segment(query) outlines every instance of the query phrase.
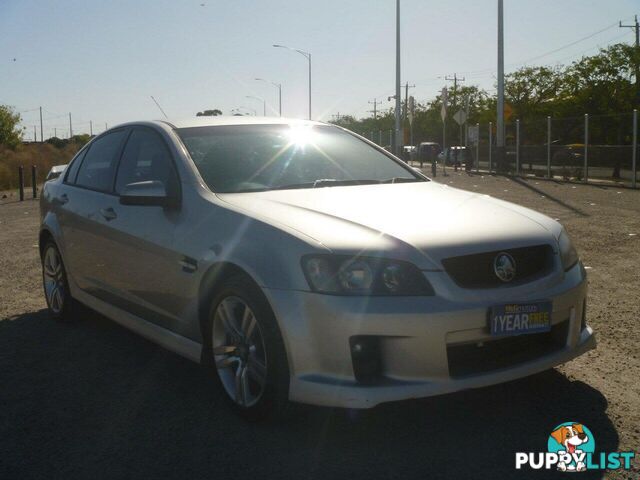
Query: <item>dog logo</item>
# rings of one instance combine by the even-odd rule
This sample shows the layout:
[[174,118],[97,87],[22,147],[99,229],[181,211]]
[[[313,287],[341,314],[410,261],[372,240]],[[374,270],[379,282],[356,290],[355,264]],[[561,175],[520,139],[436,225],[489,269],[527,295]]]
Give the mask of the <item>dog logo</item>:
[[510,282],[515,278],[516,274],[516,265],[515,261],[511,255],[504,252],[497,255],[494,260],[494,271],[496,275],[501,281],[506,282]]
[[558,425],[551,433],[548,440],[548,451],[559,454],[559,460],[556,466],[558,471],[575,472],[587,471],[586,461],[587,453],[592,454],[595,449],[595,441],[592,434],[587,427],[579,423],[568,422]]
[[525,452],[519,451],[515,453],[515,468],[519,470],[526,467],[536,470],[554,470],[566,472],[631,470],[632,462],[636,455],[634,451],[595,452],[595,440],[591,431],[583,424],[576,422],[565,422],[556,426],[548,436],[546,452]]

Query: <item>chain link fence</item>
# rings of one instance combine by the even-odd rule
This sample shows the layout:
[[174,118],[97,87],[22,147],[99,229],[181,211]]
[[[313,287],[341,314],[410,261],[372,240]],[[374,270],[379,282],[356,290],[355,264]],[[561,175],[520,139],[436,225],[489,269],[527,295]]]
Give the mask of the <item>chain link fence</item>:
[[503,160],[498,159],[499,152],[496,146],[496,127],[494,123],[478,124],[478,141],[469,145],[474,170],[494,172],[501,171],[516,175],[528,175],[572,181],[610,183],[634,187],[638,186],[638,116],[635,110],[629,113],[601,115],[587,115],[561,118],[547,117],[508,121],[505,125],[505,147]]

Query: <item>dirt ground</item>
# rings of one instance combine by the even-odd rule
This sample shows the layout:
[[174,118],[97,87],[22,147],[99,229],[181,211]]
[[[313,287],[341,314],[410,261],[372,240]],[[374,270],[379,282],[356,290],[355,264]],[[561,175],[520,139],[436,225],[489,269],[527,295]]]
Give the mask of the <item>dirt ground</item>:
[[[437,175],[437,181],[522,204],[560,220],[571,234],[589,273],[588,320],[597,333],[598,349],[554,370],[503,385],[427,399],[383,405],[366,412],[299,407],[281,424],[248,424],[231,415],[218,389],[197,366],[148,342],[90,311],[76,325],[61,325],[48,320],[41,290],[37,244],[38,210],[36,200],[0,202],[0,478],[226,478],[419,478],[486,477],[547,478],[556,472],[515,471],[515,451],[546,451],[546,439],[554,425],[568,420],[585,423],[595,435],[597,451],[640,450],[640,335],[636,313],[640,307],[640,191],[610,187],[584,186],[540,180],[525,180],[450,171],[448,176]],[[635,459],[633,472],[607,472],[607,478],[638,478],[640,459]],[[417,214],[438,205],[412,205]],[[603,473],[590,471],[580,477],[599,478]]]

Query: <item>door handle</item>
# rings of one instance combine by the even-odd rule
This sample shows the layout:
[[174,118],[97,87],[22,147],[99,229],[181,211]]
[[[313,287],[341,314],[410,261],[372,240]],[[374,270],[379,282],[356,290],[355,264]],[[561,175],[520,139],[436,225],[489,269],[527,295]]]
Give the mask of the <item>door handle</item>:
[[110,221],[117,218],[117,215],[115,211],[112,207],[108,207],[110,208],[104,208],[100,209],[100,213],[105,220]]

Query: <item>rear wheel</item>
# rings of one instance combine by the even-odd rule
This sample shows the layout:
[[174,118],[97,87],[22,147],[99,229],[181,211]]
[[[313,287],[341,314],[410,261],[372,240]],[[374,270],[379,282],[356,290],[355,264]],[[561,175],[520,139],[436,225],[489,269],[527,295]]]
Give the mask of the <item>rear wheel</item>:
[[237,412],[250,419],[258,419],[282,412],[287,403],[289,374],[283,342],[273,313],[260,289],[249,279],[243,276],[237,276],[231,278],[212,301],[207,324],[207,348],[211,364],[220,382],[226,398]]
[[60,253],[56,245],[52,240],[48,240],[43,248],[41,260],[42,264],[43,286],[44,292],[49,314],[54,320],[66,322],[70,322],[75,320],[75,308],[74,301],[70,293],[66,272]]

